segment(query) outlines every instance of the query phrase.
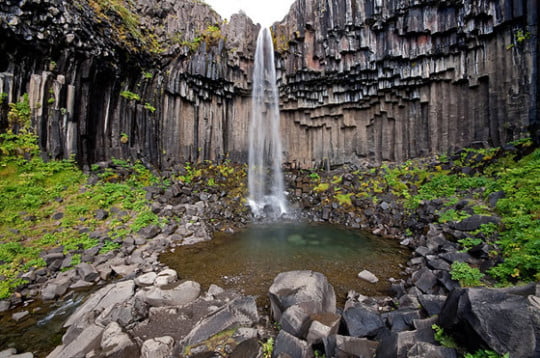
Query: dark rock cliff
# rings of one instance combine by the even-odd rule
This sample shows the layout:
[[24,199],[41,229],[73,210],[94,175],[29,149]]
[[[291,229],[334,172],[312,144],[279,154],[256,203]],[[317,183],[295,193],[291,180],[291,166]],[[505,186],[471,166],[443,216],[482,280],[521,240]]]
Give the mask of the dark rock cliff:
[[282,111],[288,157],[303,166],[310,166],[324,160],[335,163],[365,159],[378,162],[382,160],[399,161],[409,158],[455,150],[466,145],[498,145],[521,137],[538,128],[537,23],[539,4],[535,1],[456,1],[298,0],[282,23],[274,25],[277,48],[282,54],[278,65],[282,73],[281,87]]
[[[286,18],[273,26],[280,78],[282,129],[287,161],[301,167],[363,161],[398,160],[448,151],[466,145],[496,145],[538,131],[538,51],[537,4],[536,0],[457,1],[297,0]],[[153,0],[124,1],[120,0],[4,0],[0,5],[0,92],[7,94],[6,102],[16,102],[23,93],[29,93],[33,123],[40,136],[41,147],[51,158],[75,156],[84,164],[116,157],[137,158],[164,168],[188,160],[231,158],[238,161],[246,158],[252,62],[258,27],[244,15],[234,15],[227,24],[205,4],[195,0],[162,0],[157,7]],[[1,106],[2,129],[6,127],[6,105]]]

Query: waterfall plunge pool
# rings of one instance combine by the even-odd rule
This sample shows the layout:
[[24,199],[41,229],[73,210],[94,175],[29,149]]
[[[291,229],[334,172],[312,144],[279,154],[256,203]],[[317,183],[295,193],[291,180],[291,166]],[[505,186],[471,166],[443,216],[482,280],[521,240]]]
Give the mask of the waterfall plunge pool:
[[[232,234],[216,233],[211,241],[202,242],[192,245],[178,247],[172,252],[163,253],[160,257],[161,262],[176,270],[181,278],[197,281],[206,289],[213,283],[225,288],[232,288],[246,294],[265,298],[275,276],[281,272],[293,270],[312,270],[325,274],[336,291],[338,302],[344,302],[348,290],[354,290],[365,295],[389,295],[389,277],[400,278],[400,264],[405,264],[411,253],[394,239],[385,239],[357,230],[351,230],[336,225],[299,223],[273,223],[271,224],[254,224],[242,231]],[[379,278],[379,282],[374,284],[358,279],[357,274],[366,268]]]

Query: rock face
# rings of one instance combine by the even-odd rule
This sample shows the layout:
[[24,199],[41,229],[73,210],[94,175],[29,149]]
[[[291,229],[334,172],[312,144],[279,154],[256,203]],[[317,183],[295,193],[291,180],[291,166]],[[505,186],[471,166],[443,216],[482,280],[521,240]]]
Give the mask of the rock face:
[[298,0],[282,23],[274,25],[277,48],[282,55],[278,65],[281,75],[280,89],[285,140],[289,159],[297,161],[303,166],[311,166],[325,158],[331,163],[354,162],[359,159],[399,161],[408,158],[451,150],[476,142],[486,145],[499,145],[520,136],[535,119],[538,103],[538,76],[530,61],[537,61],[537,42],[519,38],[515,35],[537,33],[538,4],[533,1],[520,2],[511,0],[476,2],[456,1],[418,1]]
[[[398,160],[452,150],[465,145],[497,145],[526,135],[529,129],[538,138],[538,54],[537,1],[490,0],[481,2],[451,1],[297,0],[285,20],[272,26],[277,50],[285,160],[300,167],[361,161]],[[230,158],[241,161],[246,159],[252,65],[257,27],[245,15],[236,14],[226,23],[204,3],[189,0],[161,1],[158,8],[149,0],[122,3],[133,16],[126,18],[125,12],[102,8],[99,1],[73,3],[61,0],[7,0],[0,3],[0,48],[5,55],[0,59],[0,92],[7,94],[5,102],[16,102],[27,92],[32,110],[32,122],[40,137],[40,146],[52,158],[76,156],[81,163],[93,163],[111,158],[134,158],[163,167],[190,160]],[[7,104],[0,106],[1,129],[7,127]]]

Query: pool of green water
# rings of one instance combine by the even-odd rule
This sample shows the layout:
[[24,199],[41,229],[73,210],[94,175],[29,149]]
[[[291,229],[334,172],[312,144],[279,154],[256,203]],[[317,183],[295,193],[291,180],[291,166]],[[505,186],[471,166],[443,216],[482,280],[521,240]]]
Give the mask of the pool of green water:
[[[402,247],[397,240],[378,237],[358,230],[350,230],[336,225],[297,223],[254,224],[242,231],[233,234],[217,233],[213,240],[187,246],[177,247],[174,251],[161,254],[160,261],[176,270],[181,278],[197,281],[206,288],[213,283],[225,288],[233,288],[246,294],[265,297],[274,277],[281,272],[293,270],[313,270],[325,274],[336,290],[338,301],[344,302],[348,290],[354,290],[365,295],[388,295],[390,286],[389,277],[400,278],[400,264],[405,264],[410,254],[408,250]],[[379,278],[379,282],[375,284],[368,283],[358,278],[357,274],[366,268]]]

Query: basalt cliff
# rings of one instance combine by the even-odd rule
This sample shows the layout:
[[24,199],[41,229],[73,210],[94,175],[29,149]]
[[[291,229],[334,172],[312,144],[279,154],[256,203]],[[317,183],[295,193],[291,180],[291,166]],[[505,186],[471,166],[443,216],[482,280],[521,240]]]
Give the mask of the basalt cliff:
[[[296,0],[285,19],[272,25],[277,62],[284,158],[291,166],[304,167],[364,162],[398,161],[455,150],[464,146],[493,146],[526,136],[538,137],[538,4],[536,0],[431,1],[425,0]],[[256,37],[259,27],[243,14],[233,15],[228,22],[199,0],[133,0],[6,0],[0,3],[0,55],[1,129],[14,125],[8,121],[9,103],[19,101],[26,92],[32,109],[32,123],[44,154],[53,159],[74,156],[84,165],[116,157],[138,159],[163,169],[185,161],[232,159],[246,161],[247,137],[251,107],[250,90]]]

